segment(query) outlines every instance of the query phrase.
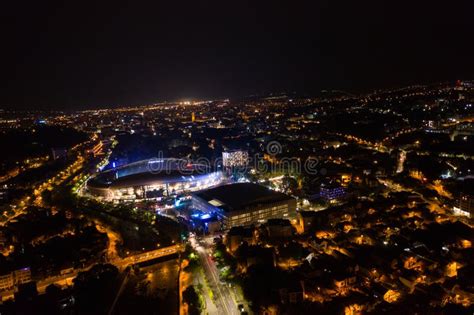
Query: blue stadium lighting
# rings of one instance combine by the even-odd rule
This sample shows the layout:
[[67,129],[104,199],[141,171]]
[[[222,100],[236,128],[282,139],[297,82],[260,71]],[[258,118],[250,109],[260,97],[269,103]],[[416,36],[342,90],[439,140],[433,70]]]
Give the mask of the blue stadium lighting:
[[199,213],[195,213],[191,215],[192,218],[202,220],[206,220],[211,218],[211,214],[205,213],[206,214]]

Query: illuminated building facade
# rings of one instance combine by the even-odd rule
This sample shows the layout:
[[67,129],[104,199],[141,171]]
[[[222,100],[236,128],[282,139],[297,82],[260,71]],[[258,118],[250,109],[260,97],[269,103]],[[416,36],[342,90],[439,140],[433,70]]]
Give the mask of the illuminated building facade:
[[6,290],[11,289],[18,285],[30,282],[31,280],[31,272],[30,268],[22,268],[24,269],[19,269],[12,272],[6,274],[0,275],[0,290]]
[[453,211],[455,215],[471,217],[473,216],[474,208],[474,195],[463,193],[462,193],[459,198],[457,205],[453,207]]
[[346,189],[343,187],[336,185],[331,185],[333,184],[329,185],[321,185],[320,190],[320,197],[329,201],[340,199],[346,196]]
[[237,226],[244,226],[263,223],[270,219],[277,218],[293,218],[296,214],[296,200],[290,196],[282,193],[273,191],[265,187],[259,185],[248,183],[239,183],[216,187],[208,190],[198,192],[193,194],[193,207],[205,213],[211,213],[216,216],[223,222],[223,226],[228,229]]
[[223,163],[224,168],[243,167],[247,166],[249,157],[248,152],[243,150],[235,150],[231,151],[226,151],[222,153]]

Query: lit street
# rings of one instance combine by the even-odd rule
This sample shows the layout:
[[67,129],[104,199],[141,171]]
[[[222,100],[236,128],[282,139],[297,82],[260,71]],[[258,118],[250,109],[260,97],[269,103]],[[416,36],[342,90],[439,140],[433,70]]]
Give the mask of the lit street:
[[235,299],[234,292],[230,289],[228,285],[219,279],[219,272],[215,263],[211,257],[209,240],[213,238],[195,240],[197,239],[193,237],[190,240],[192,245],[199,255],[200,259],[206,278],[214,292],[216,296],[217,303],[216,304],[220,314],[239,314],[237,307],[238,304]]

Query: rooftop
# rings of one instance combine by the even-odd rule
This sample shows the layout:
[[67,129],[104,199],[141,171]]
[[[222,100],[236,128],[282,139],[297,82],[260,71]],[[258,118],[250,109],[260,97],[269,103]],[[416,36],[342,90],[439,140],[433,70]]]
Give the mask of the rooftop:
[[194,195],[217,207],[221,208],[227,212],[248,208],[260,204],[266,204],[279,202],[293,199],[292,197],[282,193],[274,191],[260,185],[249,183],[238,183],[234,184],[224,185],[196,193]]

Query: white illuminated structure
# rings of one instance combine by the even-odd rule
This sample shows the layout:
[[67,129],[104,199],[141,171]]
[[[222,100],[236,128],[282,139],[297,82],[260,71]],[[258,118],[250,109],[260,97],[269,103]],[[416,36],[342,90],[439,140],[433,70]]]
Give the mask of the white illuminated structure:
[[239,150],[235,150],[233,151],[226,151],[222,153],[223,160],[223,164],[224,168],[240,167],[244,167],[248,165],[248,162],[249,156],[247,151]]
[[175,159],[150,159],[129,164],[119,168],[110,170],[100,173],[87,182],[87,189],[90,195],[110,200],[132,201],[136,200],[157,198],[159,196],[170,196],[183,193],[197,191],[218,185],[223,179],[221,171],[211,171],[207,165],[193,163],[185,160]]

